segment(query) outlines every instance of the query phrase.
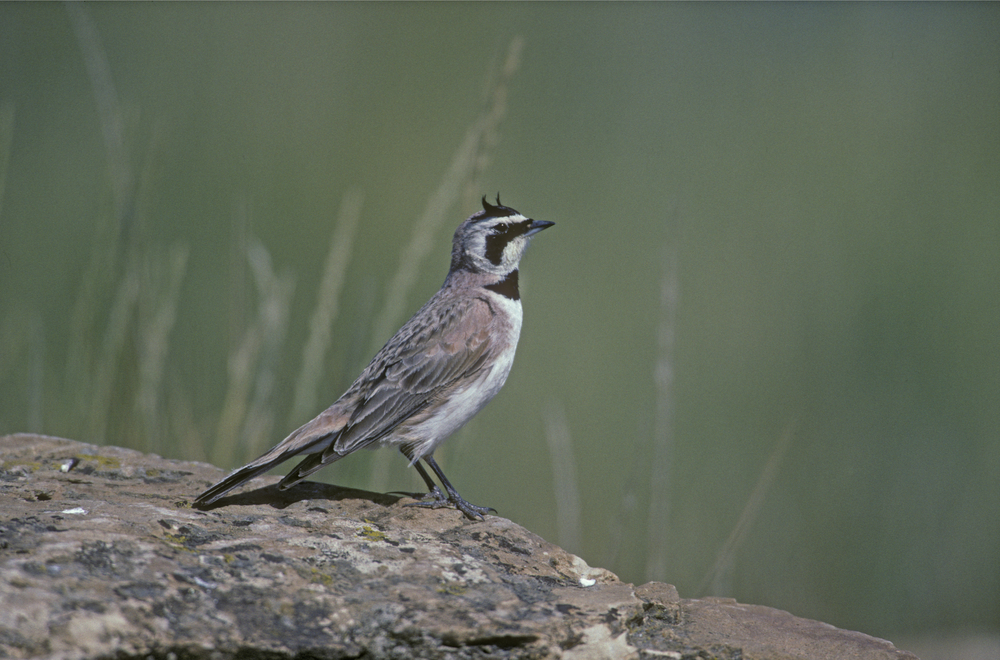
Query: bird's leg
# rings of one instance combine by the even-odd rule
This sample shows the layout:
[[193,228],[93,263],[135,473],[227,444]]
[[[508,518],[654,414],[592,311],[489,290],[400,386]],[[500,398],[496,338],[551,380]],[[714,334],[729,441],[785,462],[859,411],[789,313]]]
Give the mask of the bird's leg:
[[429,476],[419,461],[412,463],[428,487],[428,493],[423,502],[407,504],[406,506],[418,506],[432,508],[441,508],[449,505],[449,498],[443,493],[438,486]]
[[433,469],[447,492],[447,496],[444,495],[418,462],[413,463],[430,490],[427,500],[408,504],[405,506],[414,506],[426,508],[439,508],[450,505],[455,507],[472,520],[482,520],[488,512],[496,512],[494,508],[476,506],[463,499],[448,480],[432,456],[426,456],[421,459]]

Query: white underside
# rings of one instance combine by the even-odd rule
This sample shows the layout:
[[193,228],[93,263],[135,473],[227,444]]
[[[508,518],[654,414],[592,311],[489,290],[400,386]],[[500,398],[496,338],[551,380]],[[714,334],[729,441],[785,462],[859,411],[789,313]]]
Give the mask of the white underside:
[[428,419],[411,426],[407,425],[406,429],[387,441],[395,445],[400,439],[417,444],[414,459],[430,454],[448,437],[464,425],[484,407],[500,390],[507,379],[513,363],[522,322],[522,309],[520,303],[489,291],[492,303],[498,310],[498,315],[509,320],[506,337],[494,337],[493,341],[508,345],[508,349],[501,354],[491,367],[482,371],[480,377],[452,393],[446,402]]

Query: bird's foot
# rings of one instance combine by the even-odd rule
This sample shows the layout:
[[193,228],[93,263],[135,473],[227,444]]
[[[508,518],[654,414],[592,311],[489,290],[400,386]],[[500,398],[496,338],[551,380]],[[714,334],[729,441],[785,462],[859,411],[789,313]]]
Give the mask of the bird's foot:
[[451,505],[449,498],[441,491],[439,487],[435,485],[432,490],[424,495],[420,501],[404,504],[404,506],[411,507],[432,508],[434,509],[447,507]]
[[449,507],[454,507],[463,513],[471,520],[483,520],[485,515],[490,512],[497,513],[492,507],[483,507],[471,504],[456,494],[450,496],[441,491],[439,487],[435,486],[421,501],[404,504],[404,506],[435,509]]

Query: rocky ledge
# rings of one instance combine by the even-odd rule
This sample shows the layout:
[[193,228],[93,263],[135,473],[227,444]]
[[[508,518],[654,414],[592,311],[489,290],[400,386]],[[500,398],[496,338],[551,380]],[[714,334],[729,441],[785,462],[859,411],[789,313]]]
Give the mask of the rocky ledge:
[[207,464],[169,460],[130,450],[20,433],[0,438],[0,658],[213,658],[505,658],[847,658],[866,659],[915,658],[887,642],[761,606],[745,605],[726,599],[681,599],[672,585],[657,582],[634,587],[499,516],[472,523],[451,509],[429,510],[401,507],[398,497],[309,482],[283,493],[274,488],[277,477],[258,479],[258,488],[225,498],[207,513],[190,508],[192,497],[224,474]]

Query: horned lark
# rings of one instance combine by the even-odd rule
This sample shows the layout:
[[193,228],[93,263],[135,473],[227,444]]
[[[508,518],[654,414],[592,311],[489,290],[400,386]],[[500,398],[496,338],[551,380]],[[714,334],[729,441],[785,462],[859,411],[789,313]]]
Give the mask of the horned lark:
[[[465,220],[454,233],[450,270],[440,290],[388,341],[349,389],[335,403],[256,460],[239,469],[198,496],[194,505],[209,505],[234,488],[298,454],[307,455],[279,484],[279,489],[288,489],[318,470],[359,449],[396,446],[418,471],[430,491],[426,498],[407,505],[434,508],[453,506],[472,519],[481,519],[492,508],[473,505],[461,498],[432,456],[439,444],[470,420],[499,392],[511,369],[522,323],[522,312],[518,284],[518,266],[532,236],[555,223],[533,220],[501,204],[498,195],[495,206],[482,199],[483,209]],[[446,492],[442,493],[420,462],[433,469]]]

